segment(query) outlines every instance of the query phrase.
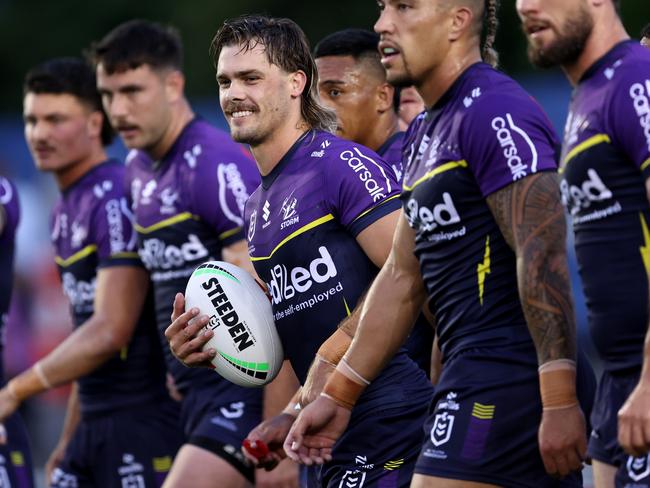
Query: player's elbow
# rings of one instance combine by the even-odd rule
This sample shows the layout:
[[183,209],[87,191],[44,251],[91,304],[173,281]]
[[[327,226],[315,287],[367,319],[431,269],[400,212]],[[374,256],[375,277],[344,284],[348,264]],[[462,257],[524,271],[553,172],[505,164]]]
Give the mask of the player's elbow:
[[98,347],[98,352],[102,355],[110,356],[122,351],[129,343],[131,339],[133,331],[128,327],[124,327],[123,324],[117,323],[107,317],[99,320],[98,334],[96,335]]

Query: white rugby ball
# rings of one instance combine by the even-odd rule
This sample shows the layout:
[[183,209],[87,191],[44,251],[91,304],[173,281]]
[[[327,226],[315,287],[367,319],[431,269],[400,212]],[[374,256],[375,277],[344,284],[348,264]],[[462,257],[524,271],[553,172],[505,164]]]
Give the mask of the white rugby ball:
[[209,261],[197,267],[189,278],[185,292],[186,310],[196,306],[202,314],[209,315],[210,321],[204,329],[210,329],[215,333],[203,348],[215,348],[216,354],[211,363],[218,374],[234,383],[246,387],[260,387],[270,382],[276,376],[282,365],[284,359],[282,345],[275,326],[270,300],[261,287],[248,272],[232,264],[219,261]]

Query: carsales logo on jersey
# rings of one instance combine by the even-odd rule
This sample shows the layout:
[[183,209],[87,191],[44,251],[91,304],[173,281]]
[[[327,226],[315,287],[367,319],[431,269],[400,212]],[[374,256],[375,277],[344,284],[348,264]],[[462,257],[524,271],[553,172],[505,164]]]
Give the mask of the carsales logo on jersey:
[[495,117],[491,122],[491,126],[495,133],[508,167],[512,175],[512,180],[516,181],[524,177],[528,174],[528,164],[524,163],[520,154],[520,149],[515,142],[515,135],[519,139],[524,141],[530,148],[530,168],[533,173],[537,171],[537,151],[535,146],[526,132],[515,124],[511,114],[507,113],[504,117]]
[[650,152],[650,104],[649,100],[650,92],[650,80],[645,80],[645,86],[640,83],[635,83],[630,87],[629,94],[633,101],[634,108],[639,119],[639,122],[642,127],[648,150]]
[[[363,183],[366,190],[373,199],[373,203],[386,198],[387,194],[391,191],[390,183],[382,167],[376,162],[370,158],[364,155],[355,147],[354,152],[350,150],[343,151],[340,155],[341,159],[347,162],[348,166],[354,171],[361,182]],[[366,162],[371,165],[375,165],[379,171],[383,174],[385,186],[379,183],[366,164]],[[362,159],[366,160],[365,163]]]
[[298,293],[303,293],[309,290],[316,283],[321,284],[337,276],[337,270],[334,262],[330,254],[325,246],[318,247],[319,257],[314,259],[305,267],[298,266],[290,269],[283,265],[277,264],[270,271],[271,277],[268,287],[272,297],[273,304],[276,305],[285,300],[293,298]]

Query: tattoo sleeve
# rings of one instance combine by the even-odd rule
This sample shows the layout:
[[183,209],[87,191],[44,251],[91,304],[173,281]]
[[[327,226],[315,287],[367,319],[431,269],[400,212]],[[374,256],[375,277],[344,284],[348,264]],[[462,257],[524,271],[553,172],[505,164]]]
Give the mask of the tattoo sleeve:
[[489,196],[487,202],[505,239],[516,254],[518,287],[523,311],[537,351],[538,361],[540,365],[552,360],[564,358],[576,359],[575,319],[566,254],[566,226],[556,173],[544,172],[523,179]]

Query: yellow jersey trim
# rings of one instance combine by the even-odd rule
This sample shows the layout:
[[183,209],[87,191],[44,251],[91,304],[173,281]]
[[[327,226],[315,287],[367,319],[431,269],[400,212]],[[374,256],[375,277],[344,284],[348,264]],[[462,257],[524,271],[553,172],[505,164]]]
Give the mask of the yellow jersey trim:
[[420,178],[414,182],[411,186],[403,185],[403,189],[407,191],[411,191],[423,182],[433,177],[438,174],[460,167],[467,168],[469,164],[464,160],[457,161],[448,162],[437,167]]
[[135,226],[136,231],[142,234],[147,234],[153,232],[162,228],[168,227],[175,224],[183,221],[192,219],[195,220],[199,220],[199,217],[188,212],[183,212],[147,227],[142,227],[136,223]]
[[318,226],[330,221],[334,219],[334,216],[332,214],[328,214],[302,227],[291,234],[281,241],[272,251],[268,256],[262,256],[258,257],[250,256],[252,261],[258,261],[270,259],[275,253],[275,252],[289,241],[297,236],[306,232]]
[[[596,145],[603,143],[611,143],[610,137],[606,134],[597,134],[587,139],[573,148],[565,157],[563,161],[563,166],[580,153]],[[563,168],[559,171],[562,172]]]
[[55,263],[62,267],[67,267],[97,251],[97,245],[92,244],[85,247],[79,251],[69,257],[64,259],[59,256],[55,256]]
[[110,258],[113,259],[135,258],[139,258],[139,254],[136,252],[122,252],[110,255]]
[[647,160],[642,163],[641,168],[640,166],[641,171],[645,170],[649,165],[650,167],[650,158],[647,159]]
[[240,226],[233,229],[224,232],[219,235],[218,238],[220,240],[224,240],[236,234],[241,231],[242,227]]
[[382,206],[388,202],[392,200],[401,197],[399,196],[401,195],[397,194],[384,200],[377,205],[374,206],[366,210],[357,216],[352,222],[355,222],[374,210],[381,207]]

